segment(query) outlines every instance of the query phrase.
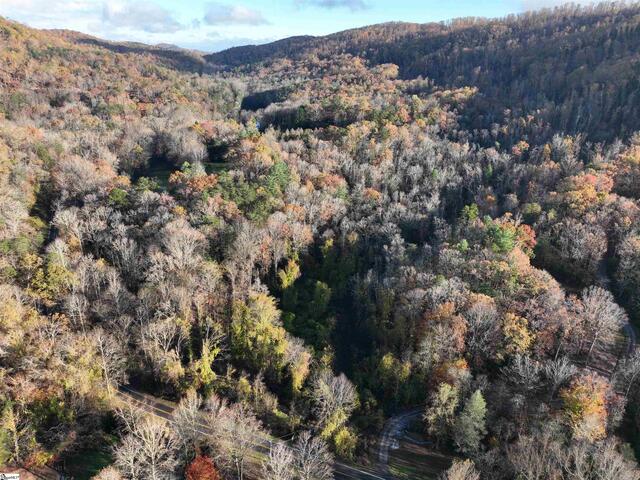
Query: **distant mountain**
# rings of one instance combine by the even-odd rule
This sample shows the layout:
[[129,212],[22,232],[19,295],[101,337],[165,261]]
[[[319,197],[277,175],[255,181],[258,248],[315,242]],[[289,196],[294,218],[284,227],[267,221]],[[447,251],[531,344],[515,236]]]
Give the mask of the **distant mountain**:
[[467,116],[465,127],[472,130],[487,130],[504,121],[518,123],[531,116],[539,125],[525,125],[522,130],[546,136],[552,132],[581,133],[596,141],[610,141],[616,137],[625,137],[640,129],[640,3],[627,4],[606,3],[596,6],[584,7],[572,5],[498,19],[466,18],[440,23],[388,23],[344,31],[322,37],[296,36],[266,44],[241,46],[210,54],[164,45],[151,46],[132,42],[113,42],[70,31],[53,32],[73,43],[98,46],[119,53],[145,54],[168,68],[199,74],[238,69],[246,73],[271,62],[287,59],[293,61],[313,57],[328,59],[344,54],[362,57],[372,66],[389,63],[398,65],[400,79],[424,77],[443,88],[475,87],[479,90],[467,107],[477,110],[477,115]]
[[72,43],[98,46],[107,49],[116,53],[123,53],[146,54],[157,58],[158,62],[167,67],[183,71],[198,73],[207,73],[212,71],[213,67],[204,60],[201,52],[181,48],[177,46],[168,44],[149,45],[139,42],[131,42],[127,41],[121,42],[105,40],[75,31],[65,30],[48,30],[54,34],[60,36],[64,39]]
[[475,101],[482,103],[482,113],[471,127],[486,128],[503,115],[505,109],[513,110],[514,117],[541,112],[553,129],[572,133],[581,132],[590,134],[595,140],[608,140],[613,135],[623,136],[640,129],[640,3],[624,4],[605,3],[597,6],[583,7],[572,5],[499,19],[466,18],[444,23],[417,24],[407,23],[389,23],[345,31],[322,37],[295,37],[264,45],[240,47],[205,56],[207,61],[226,68],[245,66],[286,58],[295,59],[310,55],[327,58],[344,53],[362,57],[374,65],[388,63],[397,64],[401,78],[427,77],[444,87],[472,86],[480,89]]

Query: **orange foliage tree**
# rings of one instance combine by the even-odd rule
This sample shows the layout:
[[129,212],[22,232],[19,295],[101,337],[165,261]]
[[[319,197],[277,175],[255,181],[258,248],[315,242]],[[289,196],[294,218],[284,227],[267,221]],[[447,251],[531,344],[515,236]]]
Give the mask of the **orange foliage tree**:
[[185,476],[186,480],[222,480],[222,478],[216,469],[211,459],[205,456],[198,456],[186,467]]
[[606,437],[606,427],[607,411],[605,406],[609,385],[605,379],[595,374],[590,373],[577,378],[566,388],[562,390],[560,395],[563,401],[565,413],[572,429],[574,438],[590,441],[596,441]]

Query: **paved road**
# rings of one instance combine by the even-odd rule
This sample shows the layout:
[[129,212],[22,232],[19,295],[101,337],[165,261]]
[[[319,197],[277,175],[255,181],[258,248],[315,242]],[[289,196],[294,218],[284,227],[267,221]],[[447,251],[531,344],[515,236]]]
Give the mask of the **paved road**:
[[391,448],[398,448],[400,440],[411,423],[422,415],[423,409],[417,408],[392,417],[391,417],[385,425],[381,433],[379,443],[378,458],[379,468],[384,474],[386,478],[393,478],[390,473],[388,465],[389,459],[389,452]]
[[[126,386],[122,386],[118,392],[119,399],[130,405],[136,406],[153,415],[167,421],[171,421],[173,412],[177,406],[175,403],[156,397],[141,392]],[[334,478],[338,480],[387,480],[386,478],[364,467],[339,461],[334,462]],[[255,452],[261,454],[268,453],[270,446],[273,442],[283,442],[283,440],[265,435],[255,439]],[[210,436],[213,432],[204,422],[198,425],[203,430],[197,430],[202,434]]]

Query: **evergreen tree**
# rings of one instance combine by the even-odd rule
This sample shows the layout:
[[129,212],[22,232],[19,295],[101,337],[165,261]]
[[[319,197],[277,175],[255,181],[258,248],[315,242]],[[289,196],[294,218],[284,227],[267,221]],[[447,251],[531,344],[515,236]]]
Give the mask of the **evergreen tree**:
[[475,453],[479,450],[481,441],[486,433],[485,420],[487,410],[485,401],[480,390],[476,390],[466,402],[463,409],[455,423],[454,430],[454,440],[458,450],[464,454],[471,454]]

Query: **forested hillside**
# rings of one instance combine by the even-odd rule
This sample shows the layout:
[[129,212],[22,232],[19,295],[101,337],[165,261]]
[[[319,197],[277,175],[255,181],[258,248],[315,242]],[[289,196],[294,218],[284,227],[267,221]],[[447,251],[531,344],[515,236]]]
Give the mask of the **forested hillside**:
[[[640,479],[636,456],[640,454],[640,349],[636,349],[634,323],[640,320],[640,133],[639,69],[640,5],[604,5],[596,7],[567,7],[498,20],[468,19],[429,25],[385,24],[319,38],[300,37],[208,55],[176,49],[112,43],[70,32],[34,30],[0,18],[0,464],[36,469],[46,464],[77,478],[325,480],[331,478],[435,478],[418,463],[418,449],[439,457],[443,479]],[[398,414],[417,419],[410,428],[419,438],[403,456],[402,469],[385,457],[384,422]]]
[[374,64],[392,63],[398,65],[400,77],[406,79],[421,77],[428,78],[440,86],[453,87],[476,86],[480,92],[469,105],[470,114],[464,128],[490,131],[503,122],[512,123],[509,133],[499,139],[504,143],[517,142],[522,134],[546,140],[559,131],[573,134],[582,133],[597,141],[606,141],[618,136],[627,136],[640,128],[638,85],[640,38],[640,19],[637,5],[618,6],[610,2],[592,7],[567,6],[561,9],[532,13],[496,20],[477,18],[459,19],[446,24],[419,24],[391,23],[343,32],[321,38],[295,38],[257,47],[240,47],[205,57],[217,64],[240,67],[261,62],[315,55],[327,59],[339,52],[359,56]]

